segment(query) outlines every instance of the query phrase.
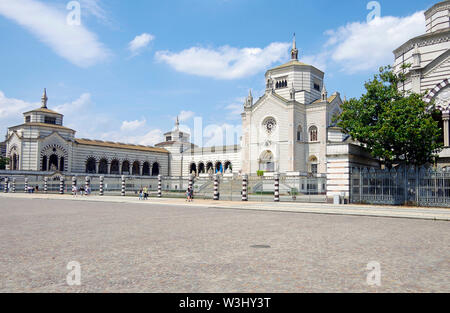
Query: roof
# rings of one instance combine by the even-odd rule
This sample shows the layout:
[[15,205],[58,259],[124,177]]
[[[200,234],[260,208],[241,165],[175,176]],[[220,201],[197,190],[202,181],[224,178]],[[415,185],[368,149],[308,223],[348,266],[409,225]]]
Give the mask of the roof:
[[274,70],[283,69],[292,66],[304,66],[311,67],[322,73],[323,73],[322,71],[311,65],[301,62],[297,60],[292,60],[286,63],[276,67],[268,70],[267,72],[269,72]]
[[430,33],[426,33],[412,38],[393,51],[394,54],[396,58],[397,58],[399,54],[405,53],[410,50],[414,49],[414,44],[424,40],[429,39],[433,37],[438,37],[444,35],[450,35],[450,31],[449,27],[444,29],[440,29],[434,32]]
[[33,110],[23,113],[24,114],[35,112],[46,113],[61,115],[63,115],[55,111],[45,108],[40,108],[38,109]]
[[27,123],[11,127],[12,128],[30,126],[35,126],[52,128],[56,129],[65,130],[73,132],[75,132],[74,130],[60,125],[52,124],[40,123],[34,122],[31,122]]
[[[328,98],[327,101],[329,103],[330,103],[336,99],[338,95],[334,94]],[[315,101],[314,100],[313,104],[320,103],[323,101],[320,99],[319,99]]]
[[107,142],[98,140],[82,139],[75,139],[76,144],[95,146],[111,148],[127,149],[132,150],[149,152],[166,153],[170,153],[166,149],[149,146],[137,145],[121,143],[111,142]]

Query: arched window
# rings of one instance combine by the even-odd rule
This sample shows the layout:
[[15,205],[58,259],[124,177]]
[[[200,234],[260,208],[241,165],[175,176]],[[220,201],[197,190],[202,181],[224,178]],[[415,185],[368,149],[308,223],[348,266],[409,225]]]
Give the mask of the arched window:
[[47,171],[47,163],[48,161],[47,156],[43,156],[42,161],[42,165],[41,167],[42,171]]
[[96,162],[95,158],[91,157],[92,158],[88,158],[88,160],[86,162],[86,173],[95,174],[96,172]]
[[110,175],[111,174],[116,175],[120,175],[120,168],[119,161],[117,160],[113,160],[111,163]]
[[129,175],[130,173],[130,162],[126,160],[124,162],[123,160],[122,167],[122,174]]
[[201,174],[205,174],[205,166],[203,162],[200,162],[198,168],[198,173]]
[[152,167],[152,176],[158,176],[160,173],[160,167],[158,163],[156,162],[155,162]]
[[212,162],[208,162],[206,165],[206,171],[209,175],[210,174],[214,173],[214,167]]
[[108,161],[105,159],[101,159],[99,163],[99,174],[108,174]]
[[319,141],[318,140],[318,131],[316,126],[311,126],[313,127],[310,127],[309,131],[310,137],[310,141],[313,142]]
[[133,164],[132,171],[132,175],[136,176],[140,176],[140,165],[139,161],[135,161]]
[[259,159],[259,170],[265,171],[268,172],[274,172],[275,168],[274,156],[272,152],[268,150],[267,150],[263,152],[262,152]]
[[144,162],[143,167],[143,171],[142,175],[145,176],[150,176],[150,166],[149,162]]
[[302,135],[302,128],[300,124],[297,129],[297,141],[301,141],[303,140]]

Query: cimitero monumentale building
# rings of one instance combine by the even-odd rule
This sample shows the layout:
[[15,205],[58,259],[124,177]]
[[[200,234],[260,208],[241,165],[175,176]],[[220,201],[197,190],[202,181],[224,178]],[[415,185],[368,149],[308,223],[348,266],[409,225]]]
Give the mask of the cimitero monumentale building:
[[204,175],[219,173],[235,174],[244,173],[256,176],[257,171],[288,173],[295,175],[318,175],[327,173],[327,144],[332,140],[343,142],[345,136],[329,137],[329,130],[332,125],[333,116],[340,113],[341,97],[337,92],[329,96],[324,85],[324,72],[298,60],[298,52],[294,38],[290,61],[267,71],[265,75],[266,87],[264,95],[255,101],[250,93],[243,106],[242,121],[242,138],[239,144],[221,147],[199,147],[190,143],[190,135],[179,130],[178,120],[174,130],[165,134],[165,141],[153,147],[86,139],[75,138],[76,131],[63,126],[63,114],[48,109],[46,91],[42,97],[42,107],[24,114],[24,123],[8,128],[6,153],[10,160],[9,170],[17,171],[58,172],[69,174],[86,173],[90,174],[152,176],[163,175],[173,176]]

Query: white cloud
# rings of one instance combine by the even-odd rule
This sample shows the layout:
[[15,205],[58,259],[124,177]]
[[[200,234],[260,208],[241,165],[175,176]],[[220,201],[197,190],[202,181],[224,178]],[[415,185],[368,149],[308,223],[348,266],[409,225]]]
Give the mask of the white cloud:
[[110,54],[108,50],[98,40],[96,35],[83,26],[70,26],[67,22],[67,16],[70,11],[62,11],[36,0],[2,0],[0,3],[0,14],[14,21],[35,35],[41,41],[52,48],[55,53],[72,63],[80,67],[89,67],[107,58]]
[[[327,52],[323,52],[327,55],[335,62],[342,66],[342,69],[351,73],[361,71],[372,70],[384,65],[392,64],[394,57],[392,51],[408,40],[425,32],[425,19],[422,11],[406,17],[395,17],[389,16],[381,17],[377,17],[368,23],[354,22],[341,27],[336,30],[330,30],[325,33],[330,37],[325,45]],[[323,56],[318,60],[323,59]]]
[[3,124],[3,120],[6,119],[21,117],[21,113],[38,107],[40,102],[31,103],[18,99],[11,98],[7,98],[4,93],[0,90],[0,118],[1,124]]
[[77,0],[80,2],[81,6],[82,13],[85,11],[94,16],[100,20],[104,22],[108,21],[107,15],[104,9],[100,6],[101,0]]
[[195,112],[189,111],[184,111],[184,110],[180,112],[178,116],[180,122],[186,122],[190,120],[191,118],[195,116]]
[[71,102],[59,105],[54,108],[54,110],[66,116],[69,116],[74,115],[74,117],[80,117],[80,116],[86,109],[89,105],[92,105],[91,97],[91,93],[83,93],[79,98]]
[[243,104],[246,99],[246,97],[239,97],[241,98],[236,98],[232,103],[226,106],[225,105],[225,110],[228,110],[227,117],[227,119],[232,120],[240,119],[243,111]]
[[272,63],[283,61],[288,55],[287,51],[290,45],[289,43],[281,43],[275,42],[262,49],[260,48],[244,48],[240,49],[228,46],[224,46],[216,49],[197,47],[192,47],[178,53],[174,53],[169,51],[158,51],[155,56],[158,61],[166,63],[176,70],[183,73],[219,79],[234,79],[246,77],[253,75],[268,68]]
[[116,131],[112,131],[103,133],[99,135],[97,139],[126,143],[133,144],[148,145],[152,146],[163,141],[163,131],[159,129],[152,129],[154,130],[149,130],[143,133],[142,135],[138,134],[126,134],[122,132]]
[[129,43],[128,47],[132,54],[134,56],[138,55],[144,48],[148,46],[148,45],[155,37],[152,35],[147,33],[143,33],[143,34],[137,36]]
[[140,121],[139,120],[129,121],[123,121],[122,123],[121,130],[124,131],[134,131],[143,127],[146,125],[146,120],[144,119]]

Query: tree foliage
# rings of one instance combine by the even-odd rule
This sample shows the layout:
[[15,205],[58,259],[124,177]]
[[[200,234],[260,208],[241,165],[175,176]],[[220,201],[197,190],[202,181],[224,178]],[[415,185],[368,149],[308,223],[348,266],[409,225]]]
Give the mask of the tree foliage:
[[353,98],[341,105],[343,110],[337,121],[337,125],[353,138],[363,144],[369,150],[373,157],[377,158],[390,168],[393,164],[421,165],[434,162],[437,155],[442,148],[441,133],[438,122],[433,119],[433,110],[430,105],[423,101],[423,95],[412,93],[406,94],[398,88],[399,84],[405,81],[405,76],[401,74],[395,74],[389,66],[380,68],[380,73],[371,80],[365,83],[366,92],[359,99]]
[[5,170],[7,164],[8,165],[9,163],[9,159],[7,158],[3,158],[5,157],[0,156],[0,170]]

